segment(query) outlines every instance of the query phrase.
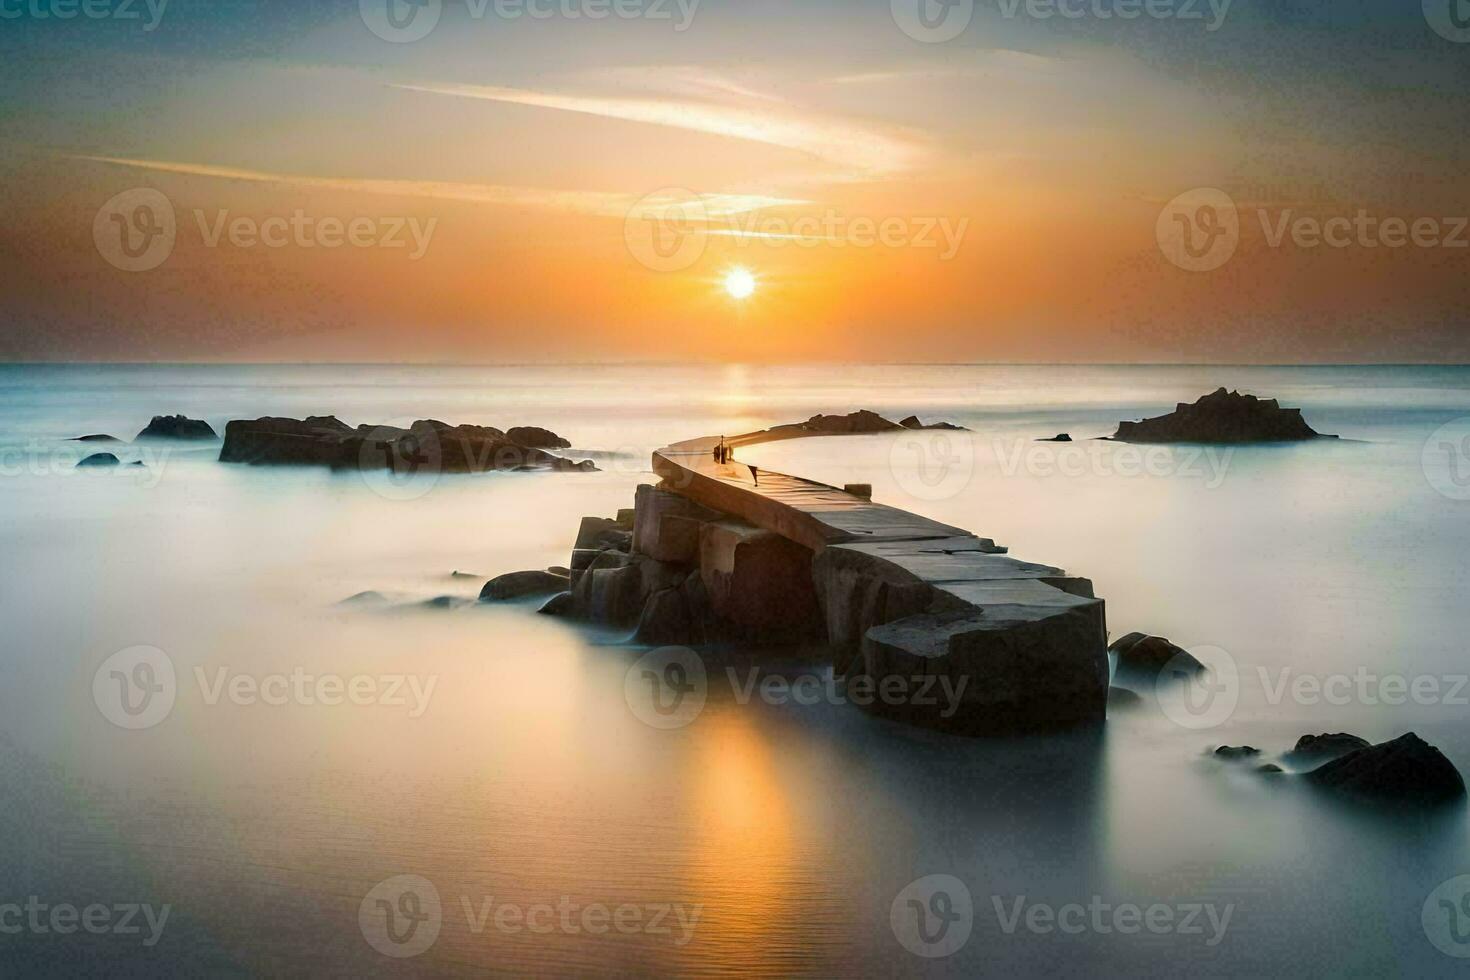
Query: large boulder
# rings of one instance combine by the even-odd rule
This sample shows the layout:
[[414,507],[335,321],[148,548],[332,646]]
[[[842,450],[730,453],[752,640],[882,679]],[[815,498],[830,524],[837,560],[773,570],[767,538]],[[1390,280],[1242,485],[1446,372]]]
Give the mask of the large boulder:
[[538,427],[513,427],[506,432],[507,438],[519,445],[530,448],[547,449],[566,449],[571,447],[571,443],[550,430]]
[[200,441],[214,440],[218,438],[217,434],[209,424],[201,420],[190,419],[182,415],[155,416],[145,428],[138,434],[137,438]]
[[653,646],[684,645],[696,642],[696,627],[683,594],[679,588],[668,588],[653,593],[647,600],[643,609],[634,638],[635,643]]
[[1205,669],[1204,665],[1187,651],[1164,638],[1133,631],[1113,643],[1107,650],[1117,657],[1118,673],[1137,679],[1155,679],[1168,667],[1190,673],[1199,673]]
[[569,578],[546,571],[523,571],[502,575],[487,582],[480,595],[480,601],[506,601],[538,596],[544,596],[565,591],[569,588]]
[[269,417],[252,420],[234,420],[227,423],[225,437],[220,457],[221,462],[260,465],[318,465],[339,466],[356,465],[358,461],[357,447],[348,447],[348,441],[355,433],[353,429],[332,415],[301,420]]
[[803,641],[821,635],[821,617],[812,577],[813,553],[788,539],[732,518],[701,525],[699,569],[714,617],[733,627],[738,634],[753,641],[778,643]]
[[1371,743],[1361,737],[1344,733],[1305,735],[1300,738],[1288,757],[1294,764],[1320,764],[1359,750],[1371,747]]
[[1191,404],[1180,403],[1172,414],[1144,420],[1122,422],[1113,438],[1118,441],[1136,443],[1244,443],[1302,441],[1323,437],[1305,422],[1300,409],[1282,408],[1275,399],[1265,400],[1221,388]]
[[635,492],[635,501],[632,546],[636,552],[660,561],[693,563],[698,560],[701,528],[705,524],[718,519],[721,515],[677,493],[648,485],[640,485]]
[[1448,803],[1463,799],[1466,792],[1463,778],[1454,765],[1436,748],[1427,744],[1413,732],[1389,742],[1356,750],[1314,770],[1303,777],[1314,785],[1337,794],[1365,801],[1415,806],[1429,806]]

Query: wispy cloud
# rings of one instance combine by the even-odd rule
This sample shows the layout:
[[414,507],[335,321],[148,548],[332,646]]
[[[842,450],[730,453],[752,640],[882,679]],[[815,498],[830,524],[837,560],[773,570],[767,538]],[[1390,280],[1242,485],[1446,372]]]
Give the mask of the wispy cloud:
[[691,98],[667,97],[614,97],[573,95],[514,88],[470,85],[389,83],[391,87],[412,91],[552,109],[712,134],[795,150],[821,159],[843,170],[855,170],[876,176],[897,174],[915,170],[928,154],[925,146],[914,137],[838,117],[802,111],[728,84],[716,89],[724,94],[742,96],[742,104],[729,104]]

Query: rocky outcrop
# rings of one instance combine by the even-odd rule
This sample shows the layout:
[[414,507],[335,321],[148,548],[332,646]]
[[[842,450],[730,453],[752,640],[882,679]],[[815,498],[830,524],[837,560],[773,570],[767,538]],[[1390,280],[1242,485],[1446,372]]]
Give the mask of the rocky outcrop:
[[499,576],[486,583],[479,596],[481,602],[508,601],[538,596],[547,596],[568,590],[570,584],[569,577],[555,574],[549,571],[521,571]]
[[1073,440],[1069,433],[1062,433],[1053,437],[1045,439],[1039,439],[1038,442],[1059,443],[1071,443]]
[[1300,738],[1293,749],[1288,755],[1289,760],[1297,764],[1320,764],[1371,746],[1367,740],[1351,734],[1338,733],[1336,734],[1306,735]]
[[1434,806],[1462,800],[1466,791],[1462,776],[1451,762],[1436,748],[1428,744],[1411,732],[1390,742],[1359,749],[1326,764],[1303,776],[1312,784],[1333,793],[1363,801],[1414,806]]
[[407,429],[390,426],[359,426],[355,430],[331,415],[300,420],[281,418],[230,421],[219,461],[257,465],[310,465],[369,470],[385,469],[396,473],[474,473],[494,471],[543,469],[584,472],[597,470],[591,461],[576,462],[514,441],[499,429],[470,425],[452,426],[436,420],[421,420]]
[[118,457],[111,453],[97,453],[88,456],[79,461],[76,465],[78,468],[111,467],[119,465],[120,461]]
[[898,423],[902,428],[914,430],[937,430],[964,431],[963,427],[947,422],[934,423],[926,425],[916,416],[909,416]]
[[108,434],[90,434],[80,437],[76,437],[68,441],[86,442],[119,443],[122,441]]
[[1121,422],[1113,440],[1134,443],[1222,443],[1229,444],[1300,441],[1321,438],[1304,420],[1300,409],[1282,408],[1276,400],[1265,400],[1221,388],[1191,404],[1179,404],[1172,414],[1139,421]]
[[217,432],[205,421],[190,419],[182,415],[154,416],[150,422],[138,435],[137,439],[162,439],[192,441],[206,441],[218,439]]
[[962,427],[944,421],[927,425],[920,422],[916,416],[910,416],[902,422],[895,422],[869,410],[860,410],[844,415],[816,415],[803,422],[774,427],[765,433],[766,438],[789,438],[802,435],[810,436],[829,435],[854,435],[904,431],[912,429],[934,429],[964,431]]
[[506,433],[506,437],[513,443],[529,448],[546,449],[550,450],[571,448],[571,443],[550,430],[538,427],[512,427]]
[[1206,668],[1193,655],[1164,638],[1133,631],[1116,641],[1108,648],[1108,652],[1116,657],[1119,674],[1141,680],[1153,680],[1167,668],[1198,674]]
[[1261,750],[1252,746],[1220,746],[1214,751],[1214,755],[1219,758],[1231,760],[1240,760],[1261,755]]

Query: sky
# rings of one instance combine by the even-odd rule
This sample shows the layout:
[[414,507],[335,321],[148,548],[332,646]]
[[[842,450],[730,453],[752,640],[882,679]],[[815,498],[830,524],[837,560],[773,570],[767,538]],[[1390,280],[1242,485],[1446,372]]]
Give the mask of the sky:
[[447,362],[766,361],[1291,363],[1295,362],[1470,362],[1470,2],[1450,0],[723,0],[0,0],[0,360]]

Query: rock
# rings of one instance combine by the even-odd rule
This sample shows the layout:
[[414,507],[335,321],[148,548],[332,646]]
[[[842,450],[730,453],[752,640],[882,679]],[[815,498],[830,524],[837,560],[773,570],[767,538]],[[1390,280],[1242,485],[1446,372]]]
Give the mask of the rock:
[[76,437],[67,441],[90,442],[117,443],[122,441],[110,435],[104,434],[91,434],[80,437]]
[[589,516],[582,519],[573,549],[597,552],[610,549],[627,550],[632,544],[632,533],[620,527],[616,521],[603,518]]
[[1113,438],[1118,441],[1138,443],[1241,443],[1303,441],[1322,437],[1303,420],[1301,409],[1285,409],[1275,400],[1264,400],[1221,388],[1191,404],[1179,404],[1174,413],[1140,421],[1122,422]]
[[1363,801],[1418,806],[1432,806],[1462,800],[1466,791],[1462,776],[1451,762],[1436,748],[1427,744],[1415,734],[1411,733],[1389,742],[1356,750],[1306,774],[1303,778],[1327,791]]
[[375,591],[365,591],[344,599],[337,603],[338,606],[350,606],[377,605],[385,604],[389,601],[384,595]]
[[418,608],[438,610],[445,610],[456,609],[470,604],[470,600],[455,596],[440,596],[417,604]]
[[873,495],[873,488],[871,484],[844,484],[843,491],[850,494],[866,500],[871,500]]
[[131,467],[142,467],[146,468],[146,465],[147,464],[140,460],[138,461],[134,461],[127,465]]
[[1155,679],[1166,667],[1193,673],[1205,670],[1204,665],[1186,651],[1163,638],[1135,632],[1130,633],[1116,641],[1107,649],[1109,653],[1116,655],[1119,673]]
[[546,570],[552,574],[566,578],[570,578],[571,572],[569,568],[562,566],[552,566]]
[[1260,750],[1251,746],[1241,746],[1237,747],[1227,746],[1221,746],[1213,752],[1216,757],[1232,760],[1248,758],[1260,755]]
[[1107,703],[1109,710],[1129,710],[1139,707],[1143,704],[1143,698],[1137,693],[1126,688],[1116,687],[1110,687],[1107,696]]
[[1275,764],[1265,764],[1257,767],[1255,771],[1264,774],[1281,774],[1285,772],[1281,767]]
[[217,440],[217,434],[209,424],[203,421],[190,419],[182,415],[173,416],[155,416],[145,428],[138,434],[137,438],[165,439],[195,441]]
[[544,571],[523,571],[502,575],[488,582],[480,593],[480,601],[506,601],[536,596],[548,595],[568,590],[569,578]]
[[355,435],[355,431],[332,415],[301,420],[281,418],[262,418],[254,420],[234,420],[227,423],[224,441],[220,457],[220,462],[259,465],[303,465],[356,466],[359,462],[361,442],[349,447],[347,440]]
[[548,616],[561,617],[572,616],[575,612],[576,604],[571,592],[563,592],[551,597],[538,610],[539,614]]
[[571,442],[546,429],[537,427],[513,427],[506,432],[506,437],[511,441],[521,446],[540,449],[566,449],[571,448]]
[[471,573],[464,573],[458,570],[454,570],[449,577],[454,580],[481,580],[485,576]]
[[1073,440],[1069,433],[1062,433],[1048,439],[1040,439],[1039,442],[1062,443],[1071,443]]
[[607,551],[598,555],[580,577],[572,590],[576,614],[597,623],[620,627],[634,625],[643,609],[642,572],[630,555],[613,551]]
[[692,563],[698,560],[701,528],[707,523],[719,519],[721,515],[677,493],[648,485],[640,485],[635,492],[634,521],[632,535],[632,549],[638,553],[660,561]]
[[88,456],[77,463],[76,468],[109,467],[119,465],[120,461],[118,457],[111,453],[97,453]]
[[699,571],[715,617],[737,628],[740,634],[750,640],[776,643],[797,642],[821,635],[821,613],[813,586],[813,553],[786,538],[731,518],[702,525],[699,542]]
[[1337,734],[1307,735],[1301,737],[1288,755],[1293,762],[1304,763],[1319,763],[1329,761],[1358,750],[1371,747],[1371,742],[1352,734],[1338,733]]
[[636,508],[622,508],[618,510],[615,521],[616,525],[619,529],[633,532],[636,519]]
[[683,645],[696,642],[693,635],[695,631],[688,607],[680,590],[676,588],[666,588],[650,595],[644,606],[633,641],[639,644],[654,646]]

